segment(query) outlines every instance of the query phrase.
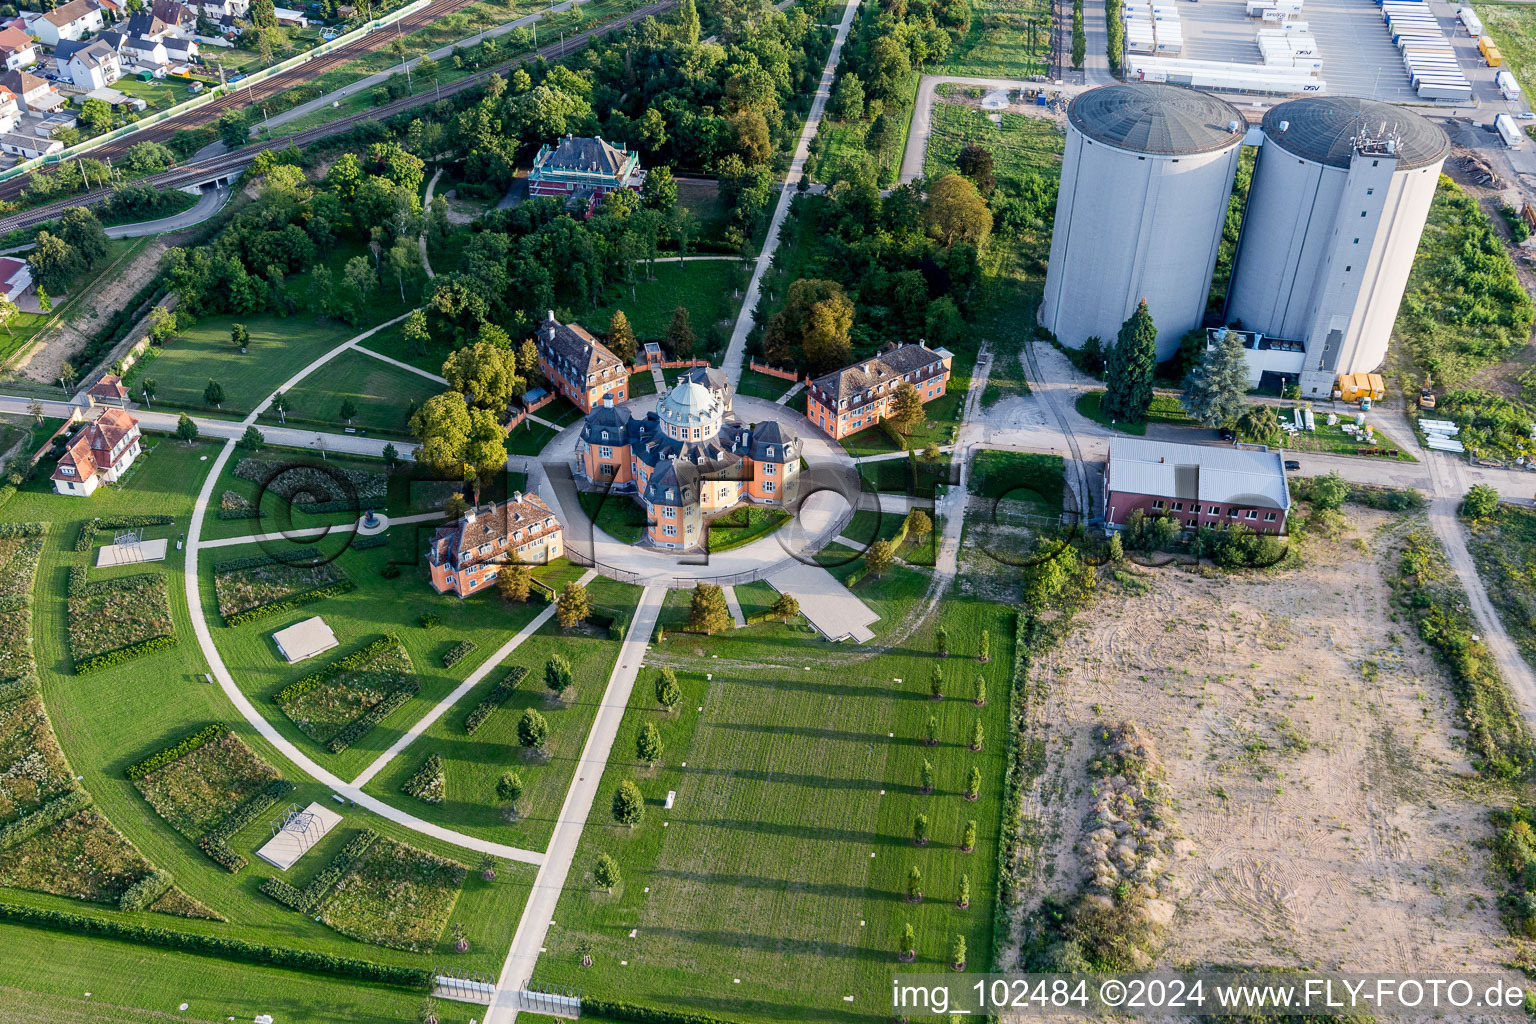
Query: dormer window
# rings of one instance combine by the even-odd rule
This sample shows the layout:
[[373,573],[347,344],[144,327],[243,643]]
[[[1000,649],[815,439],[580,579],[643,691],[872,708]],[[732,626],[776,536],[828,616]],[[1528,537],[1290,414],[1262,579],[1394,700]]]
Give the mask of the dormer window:
[[775,453],[775,448],[771,445],[767,447],[767,456],[770,458],[774,457]]

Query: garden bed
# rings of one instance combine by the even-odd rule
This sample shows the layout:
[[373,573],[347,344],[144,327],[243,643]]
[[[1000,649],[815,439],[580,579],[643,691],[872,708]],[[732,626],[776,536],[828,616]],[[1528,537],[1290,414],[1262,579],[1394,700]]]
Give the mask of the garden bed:
[[279,777],[279,773],[233,733],[226,731],[214,739],[134,781],[135,786],[154,810],[179,833],[195,841],[226,818],[229,814]]
[[278,701],[283,712],[306,735],[322,744],[329,744],[351,725],[374,712],[400,693],[415,693],[418,685],[411,673],[413,668],[408,652],[399,642],[383,645],[339,671],[328,673],[300,692]]
[[69,644],[76,673],[115,664],[176,643],[169,603],[167,577],[160,571],[85,583],[83,566],[72,571],[67,604]]
[[351,507],[370,502],[382,502],[387,496],[388,478],[386,474],[341,468],[333,465],[313,466],[255,458],[244,458],[235,466],[234,477],[254,482],[261,488],[291,502],[302,510],[319,511],[315,506],[343,503]]
[[350,588],[352,581],[335,561],[314,565],[286,561],[268,556],[255,556],[214,565],[214,585],[220,614],[230,626],[261,617],[261,609],[285,610],[299,604]]
[[39,696],[32,694],[0,706],[0,777],[0,825],[6,824],[72,789],[72,773],[53,735],[50,722]]
[[320,912],[321,920],[335,930],[354,939],[403,950],[426,952],[433,951],[458,899],[467,869],[456,863],[387,838],[379,838],[340,881]]

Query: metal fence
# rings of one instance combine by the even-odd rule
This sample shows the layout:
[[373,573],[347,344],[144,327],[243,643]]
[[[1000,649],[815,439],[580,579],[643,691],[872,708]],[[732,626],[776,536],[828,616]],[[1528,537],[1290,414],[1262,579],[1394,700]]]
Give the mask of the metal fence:
[[579,990],[561,986],[553,986],[530,982],[520,991],[519,1009],[553,1014],[570,1017],[579,1017],[581,1006],[581,995]]
[[496,987],[490,976],[481,972],[452,968],[434,968],[434,994],[439,997],[457,1001],[490,1005],[494,998]]

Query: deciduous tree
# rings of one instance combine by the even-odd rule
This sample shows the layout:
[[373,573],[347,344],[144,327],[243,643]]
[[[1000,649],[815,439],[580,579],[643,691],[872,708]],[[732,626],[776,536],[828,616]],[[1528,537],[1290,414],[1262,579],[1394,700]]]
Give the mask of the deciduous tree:
[[701,582],[696,586],[691,603],[689,621],[690,628],[708,634],[730,630],[735,625],[722,588],[716,585]]
[[920,394],[912,384],[905,380],[898,383],[894,396],[891,399],[890,409],[887,418],[897,430],[904,434],[910,434],[925,418],[924,407]]
[[546,720],[539,712],[532,708],[526,708],[519,720],[517,730],[519,741],[522,746],[531,750],[541,749],[547,738],[548,732],[548,724]]
[[499,574],[497,583],[500,594],[505,600],[521,603],[526,602],[531,594],[533,574],[529,565],[512,564],[503,568]]
[[993,226],[991,214],[975,183],[960,175],[950,174],[930,183],[927,202],[923,210],[922,221],[929,235],[948,248],[961,241],[980,247],[990,235]]
[[600,853],[596,861],[593,870],[594,882],[610,894],[619,883],[621,878],[619,865],[613,857],[606,853]]
[[865,553],[865,564],[867,571],[879,578],[891,565],[894,558],[894,550],[889,540],[881,538],[875,541]]
[[524,785],[519,773],[514,770],[509,770],[502,773],[497,783],[496,791],[499,799],[514,805],[521,797],[524,791]]
[[518,372],[516,354],[509,345],[499,345],[488,338],[453,352],[443,364],[442,374],[456,391],[464,392],[473,405],[500,413],[514,397],[524,390],[525,382]]
[[586,620],[591,612],[590,600],[586,588],[578,582],[573,581],[566,584],[559,594],[557,605],[557,618],[562,628],[569,629]]
[[563,697],[565,693],[573,684],[573,675],[569,661],[562,655],[557,653],[551,656],[546,662],[544,673],[546,686],[558,697]]
[[195,441],[199,435],[199,429],[194,421],[187,414],[183,413],[179,415],[176,431],[176,435],[179,440],[188,443]]

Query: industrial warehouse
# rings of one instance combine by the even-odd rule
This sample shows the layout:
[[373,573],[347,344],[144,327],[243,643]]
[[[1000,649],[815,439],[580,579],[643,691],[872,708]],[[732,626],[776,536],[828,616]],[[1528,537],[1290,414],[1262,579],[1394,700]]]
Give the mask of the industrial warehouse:
[[[1039,322],[1067,346],[1080,347],[1093,337],[1107,342],[1144,299],[1158,327],[1157,357],[1171,358],[1185,333],[1207,325],[1207,302],[1239,155],[1244,144],[1259,147],[1221,322],[1242,327],[1252,384],[1294,384],[1305,397],[1329,397],[1340,375],[1371,372],[1381,365],[1450,142],[1444,131],[1417,114],[1383,102],[1343,97],[1307,96],[1268,109],[1259,128],[1248,128],[1241,112],[1220,98],[1180,86],[1123,83],[1083,92],[1070,104],[1061,185]],[[1121,238],[1124,244],[1104,246],[1107,237]]]

